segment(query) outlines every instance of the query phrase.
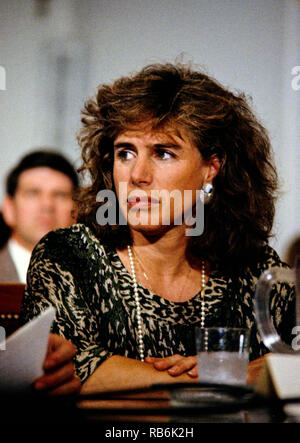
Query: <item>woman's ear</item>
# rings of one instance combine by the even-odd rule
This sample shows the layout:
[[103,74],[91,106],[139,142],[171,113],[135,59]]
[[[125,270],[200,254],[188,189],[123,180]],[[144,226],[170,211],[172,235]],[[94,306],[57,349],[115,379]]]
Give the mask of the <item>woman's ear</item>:
[[217,154],[213,154],[207,161],[208,168],[205,180],[205,183],[212,183],[214,178],[216,177],[219,172],[221,166],[221,162]]
[[4,218],[5,223],[12,229],[15,225],[15,209],[14,202],[12,197],[8,195],[6,195],[3,202],[1,210],[2,210],[3,220]]

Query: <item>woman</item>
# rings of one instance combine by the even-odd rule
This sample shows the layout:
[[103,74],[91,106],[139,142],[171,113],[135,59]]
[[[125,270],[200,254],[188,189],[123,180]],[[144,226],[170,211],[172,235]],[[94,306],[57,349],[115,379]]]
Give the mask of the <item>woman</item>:
[[[274,203],[277,184],[276,172],[272,163],[270,143],[266,132],[251,111],[242,95],[235,95],[204,74],[181,65],[150,65],[137,74],[99,87],[96,98],[86,102],[82,120],[83,127],[79,137],[83,161],[81,172],[90,179],[78,197],[80,223],[68,229],[52,232],[39,243],[32,256],[23,308],[24,318],[29,319],[51,304],[57,311],[53,331],[71,340],[77,347],[76,372],[84,384],[83,391],[144,386],[160,382],[197,380],[194,338],[194,326],[219,326],[246,327],[251,330],[250,357],[254,370],[260,366],[258,359],[267,352],[257,331],[253,310],[255,285],[263,270],[271,266],[285,266],[268,244],[274,216]],[[291,289],[281,284],[273,295],[272,308],[275,323],[281,334],[288,338],[292,327],[293,295]],[[203,215],[199,195],[205,203]],[[254,381],[250,371],[249,381]]]

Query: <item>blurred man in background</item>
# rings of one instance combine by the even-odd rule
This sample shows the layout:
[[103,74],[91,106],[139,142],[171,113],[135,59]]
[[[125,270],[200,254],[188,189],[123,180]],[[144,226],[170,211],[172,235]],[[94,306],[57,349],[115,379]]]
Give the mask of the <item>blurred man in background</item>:
[[32,250],[41,238],[50,231],[59,228],[68,227],[76,222],[76,209],[72,196],[78,185],[78,177],[76,171],[66,158],[57,152],[46,150],[40,150],[31,153],[22,158],[19,164],[9,173],[6,183],[6,194],[2,206],[2,212],[3,218],[10,231],[7,241],[1,240],[3,246],[0,252],[0,282],[26,282],[26,275]]

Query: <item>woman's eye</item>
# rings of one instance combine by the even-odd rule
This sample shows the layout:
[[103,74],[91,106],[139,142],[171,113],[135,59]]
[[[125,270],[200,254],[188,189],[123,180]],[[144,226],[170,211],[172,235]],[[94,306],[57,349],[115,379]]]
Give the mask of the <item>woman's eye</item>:
[[164,160],[167,160],[175,157],[175,155],[171,152],[164,150],[158,150],[157,152],[156,150],[156,154],[160,159]]
[[132,158],[133,158],[133,153],[131,151],[127,150],[118,150],[120,151],[116,151],[116,157],[122,160],[128,160]]

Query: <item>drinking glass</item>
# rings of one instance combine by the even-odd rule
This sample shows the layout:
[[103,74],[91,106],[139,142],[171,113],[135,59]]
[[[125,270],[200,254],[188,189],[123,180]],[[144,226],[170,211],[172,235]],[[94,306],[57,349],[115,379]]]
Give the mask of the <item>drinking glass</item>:
[[249,359],[249,330],[241,328],[231,328],[219,327],[217,328],[196,328],[196,343],[199,381],[201,383],[223,384],[230,385],[246,385],[248,363]]

